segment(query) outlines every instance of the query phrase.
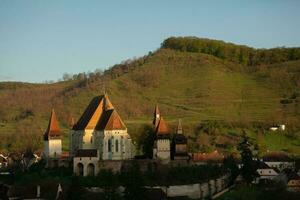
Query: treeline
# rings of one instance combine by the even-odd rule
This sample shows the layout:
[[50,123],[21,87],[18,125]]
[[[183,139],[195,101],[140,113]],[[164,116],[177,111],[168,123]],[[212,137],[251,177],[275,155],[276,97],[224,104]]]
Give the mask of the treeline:
[[139,67],[146,63],[150,56],[152,56],[154,53],[150,51],[149,51],[147,55],[137,58],[135,57],[131,59],[126,59],[128,60],[123,61],[119,64],[116,64],[110,67],[106,70],[104,71],[104,75],[111,75],[109,76],[113,79],[118,77],[126,73],[133,71]]
[[179,51],[188,52],[195,52],[208,54],[213,55],[219,58],[227,60],[245,65],[251,66],[265,64],[270,64],[288,61],[296,60],[300,59],[300,48],[289,48],[281,47],[269,49],[256,49],[243,45],[238,45],[218,40],[205,39],[201,38],[193,37],[171,37],[162,42],[161,48],[174,49]]

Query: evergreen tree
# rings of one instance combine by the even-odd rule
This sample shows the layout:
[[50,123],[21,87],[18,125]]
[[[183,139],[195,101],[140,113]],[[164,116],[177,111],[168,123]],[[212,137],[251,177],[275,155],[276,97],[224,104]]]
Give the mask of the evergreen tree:
[[237,165],[232,155],[229,156],[225,158],[223,163],[225,168],[229,170],[231,174],[231,183],[233,183],[233,182],[238,175],[239,174],[239,170]]
[[246,136],[245,131],[243,134],[241,143],[238,145],[238,149],[240,152],[242,160],[243,167],[241,169],[241,173],[243,177],[247,183],[251,183],[255,177],[256,171],[255,167],[255,163],[253,160],[253,156],[251,148],[251,144],[248,137]]

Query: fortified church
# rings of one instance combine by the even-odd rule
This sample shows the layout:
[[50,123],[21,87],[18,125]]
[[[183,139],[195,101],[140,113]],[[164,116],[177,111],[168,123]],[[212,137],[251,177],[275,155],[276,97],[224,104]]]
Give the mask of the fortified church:
[[[44,134],[44,150],[43,157],[47,162],[47,167],[60,166],[73,166],[74,173],[81,176],[94,175],[98,173],[102,168],[109,167],[120,169],[122,164],[133,159],[135,155],[135,149],[130,136],[127,131],[127,128],[116,110],[109,99],[107,93],[93,98],[77,122],[72,127],[69,134],[70,153],[62,153],[62,141],[61,134],[55,112],[52,109],[48,127]],[[181,121],[179,120],[175,134],[171,133],[159,110],[158,106],[155,106],[153,124],[155,131],[155,139],[153,147],[153,161],[142,161],[145,163],[149,162],[153,163],[168,164],[173,161],[177,160],[181,160],[185,161],[189,158],[187,152],[187,140],[183,133]]]

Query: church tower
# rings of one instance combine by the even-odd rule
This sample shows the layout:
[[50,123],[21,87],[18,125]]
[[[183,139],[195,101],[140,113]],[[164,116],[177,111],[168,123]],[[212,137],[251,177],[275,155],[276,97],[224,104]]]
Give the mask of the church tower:
[[169,131],[167,126],[166,123],[162,117],[160,117],[160,119],[156,128],[156,138],[154,142],[153,157],[153,158],[163,161],[161,162],[167,163],[170,161],[171,157],[171,144]]
[[56,115],[54,109],[52,109],[51,115],[50,117],[48,126],[44,134],[44,154],[43,154],[46,159],[53,158],[58,158],[61,156],[62,148],[62,144],[60,131],[57,120]]
[[186,160],[188,159],[187,146],[187,139],[183,134],[183,130],[182,126],[181,119],[179,119],[178,122],[176,133],[174,136],[173,145],[175,147],[174,150],[174,160]]

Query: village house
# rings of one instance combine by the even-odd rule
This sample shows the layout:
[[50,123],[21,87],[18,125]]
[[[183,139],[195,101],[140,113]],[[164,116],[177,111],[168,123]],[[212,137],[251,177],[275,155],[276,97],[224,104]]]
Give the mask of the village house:
[[8,163],[8,158],[1,154],[0,155],[0,169],[3,168],[7,167]]
[[275,180],[276,176],[277,178],[279,174],[279,171],[277,169],[269,167],[266,163],[260,161],[256,161],[256,166],[257,170],[256,170],[258,177],[255,178],[254,182],[257,183],[266,183]]
[[295,165],[295,162],[289,157],[287,153],[283,152],[270,152],[263,156],[262,161],[266,163],[269,167],[279,169],[277,170],[281,171],[284,169],[294,169]]
[[199,165],[203,164],[212,163],[218,164],[222,164],[224,159],[224,155],[223,155],[216,150],[215,151],[207,153],[200,153],[202,152],[194,153],[192,155],[192,159],[194,163],[195,164]]
[[293,171],[287,174],[287,190],[289,191],[296,192],[300,192],[300,176],[295,172]]

